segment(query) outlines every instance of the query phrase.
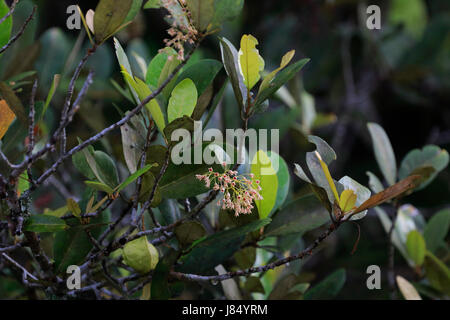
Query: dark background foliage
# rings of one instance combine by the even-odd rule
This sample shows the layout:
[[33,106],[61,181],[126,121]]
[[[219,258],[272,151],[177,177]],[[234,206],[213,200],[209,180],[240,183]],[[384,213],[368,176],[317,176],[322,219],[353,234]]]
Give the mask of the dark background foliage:
[[[380,4],[383,22],[382,31],[370,31],[363,28],[358,15],[359,6],[363,6],[364,1],[352,0],[246,0],[243,14],[237,21],[227,24],[222,32],[237,46],[242,34],[252,34],[260,41],[259,49],[269,69],[273,69],[287,50],[296,49],[296,59],[308,57],[312,60],[301,73],[301,80],[307,92],[314,96],[317,111],[337,115],[337,121],[313,130],[313,134],[323,137],[336,151],[338,159],[330,168],[336,177],[347,175],[367,185],[366,170],[380,174],[373,154],[371,141],[366,122],[376,122],[383,126],[391,140],[398,162],[412,149],[428,144],[435,144],[448,150],[450,145],[450,2],[446,0],[425,0],[427,19],[423,32],[417,36],[411,36],[405,26],[391,24],[389,20],[390,1],[372,1],[368,4]],[[347,282],[338,298],[387,298],[388,293],[386,277],[387,265],[387,238],[374,211],[370,211],[369,216],[361,221],[361,238],[356,254],[349,255],[357,237],[357,228],[347,223],[339,233],[330,237],[326,248],[309,259],[304,266],[305,271],[314,272],[319,280],[339,268],[347,268]],[[95,120],[108,123],[118,119],[119,115],[105,109],[112,101],[123,110],[130,108],[114,91],[108,80],[109,76],[121,81],[110,40],[108,45],[109,57],[90,64],[100,74],[105,73],[104,82],[90,97],[92,108],[102,111],[102,119],[93,118],[91,125],[76,122],[72,127],[75,132],[69,139],[69,144],[76,144],[75,136],[88,136],[95,127]],[[250,122],[250,126],[262,128],[282,128],[280,152],[290,166],[304,158],[305,144],[293,126],[296,120],[288,113],[289,109],[279,101],[271,100],[269,111]],[[163,10],[144,10],[133,25],[120,35],[121,41],[125,45],[136,39],[143,40],[150,55],[154,56],[166,37],[166,25]],[[447,205],[450,193],[450,169],[446,168],[428,187],[410,197],[410,201],[426,218]],[[50,28],[59,27],[73,43],[80,32],[66,30],[66,7],[77,1],[65,0],[39,0],[39,13],[36,39]],[[231,92],[222,105],[223,124],[227,129],[237,126],[238,112]],[[380,265],[383,275],[382,290],[369,291],[366,287],[366,267],[373,264]],[[209,37],[202,47],[202,56],[221,60],[217,37]],[[415,275],[397,252],[396,257],[397,272],[413,279]],[[305,187],[294,175],[291,199],[304,192]],[[96,1],[78,1],[84,12],[95,8]],[[43,202],[42,209],[56,196],[43,193],[36,201]],[[117,158],[121,157],[120,146],[113,145]],[[221,83],[226,76],[223,70],[215,82]],[[314,232],[305,236],[306,243],[316,236]],[[43,51],[52,49],[43,47]]]

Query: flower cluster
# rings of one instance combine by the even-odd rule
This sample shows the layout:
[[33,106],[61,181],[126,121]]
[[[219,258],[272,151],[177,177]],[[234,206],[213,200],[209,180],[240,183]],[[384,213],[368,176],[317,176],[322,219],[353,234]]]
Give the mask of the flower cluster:
[[[184,0],[180,0],[179,3],[182,9],[183,14],[178,17],[176,17],[170,14],[165,17],[173,21],[171,26],[167,31],[171,39],[165,39],[164,42],[167,47],[172,47],[178,52],[177,59],[183,61],[185,52],[184,45],[186,42],[193,45],[197,37],[199,32],[191,25],[190,20],[191,14],[187,8]],[[175,4],[176,0],[168,0],[162,2],[164,7],[170,12],[172,12],[171,9]],[[181,17],[186,18],[188,23],[186,25],[179,23],[178,19],[182,19]],[[173,59],[173,57],[169,55],[169,59]]]
[[261,190],[260,181],[254,178],[253,174],[248,175],[248,177],[244,175],[238,175],[238,171],[227,170],[223,173],[214,172],[213,168],[209,168],[207,173],[203,175],[196,175],[197,179],[205,183],[206,187],[210,188],[212,186],[213,190],[220,191],[224,195],[223,199],[218,201],[217,205],[222,207],[222,209],[227,209],[234,210],[236,217],[240,214],[250,214],[253,208],[253,201],[263,199],[259,192]]

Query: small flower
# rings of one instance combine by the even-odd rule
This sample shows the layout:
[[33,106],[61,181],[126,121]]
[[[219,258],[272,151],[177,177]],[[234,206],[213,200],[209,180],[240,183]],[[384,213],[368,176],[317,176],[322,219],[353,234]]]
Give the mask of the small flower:
[[197,179],[205,182],[206,187],[213,185],[213,190],[218,191],[224,194],[224,198],[218,201],[217,205],[224,209],[234,210],[235,216],[239,216],[241,214],[250,214],[254,207],[252,203],[255,200],[261,200],[263,199],[259,192],[261,190],[260,181],[258,180],[253,181],[254,175],[250,174],[248,177],[244,175],[238,175],[238,171],[228,170],[223,173],[214,172],[213,168],[209,168],[207,173],[203,175],[196,175]]

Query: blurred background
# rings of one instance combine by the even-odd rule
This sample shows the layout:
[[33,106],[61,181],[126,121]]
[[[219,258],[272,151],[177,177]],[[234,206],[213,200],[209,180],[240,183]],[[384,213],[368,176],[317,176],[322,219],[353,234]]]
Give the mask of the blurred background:
[[[339,158],[329,168],[336,178],[347,175],[364,184],[368,184],[367,170],[381,176],[372,149],[372,145],[366,122],[376,122],[385,129],[392,143],[398,162],[411,150],[431,143],[448,150],[450,145],[450,0],[369,1],[347,0],[246,0],[242,15],[235,21],[227,23],[219,35],[227,37],[237,48],[242,34],[252,34],[258,39],[260,54],[265,58],[266,70],[272,70],[278,66],[282,56],[291,49],[297,50],[294,61],[307,57],[311,60],[296,79],[275,98],[271,100],[268,111],[250,120],[250,128],[280,128],[280,152],[291,170],[294,163],[301,163],[307,149],[304,136],[311,134],[320,136],[334,148]],[[6,79],[13,74],[33,68],[37,69],[41,80],[40,95],[45,98],[55,73],[63,73],[63,87],[88,43],[78,30],[68,30],[66,26],[68,5],[79,4],[84,13],[96,7],[97,1],[53,0],[39,0],[38,15],[26,32],[23,41],[0,60],[0,75]],[[350,254],[357,237],[357,228],[351,224],[344,225],[341,231],[330,238],[325,249],[307,260],[301,270],[314,273],[318,280],[339,268],[347,268],[347,280],[339,298],[377,299],[389,297],[386,275],[388,258],[386,234],[373,210],[360,222],[361,238],[356,253]],[[69,145],[75,145],[77,136],[85,139],[119,118],[120,114],[112,111],[111,104],[125,111],[134,107],[118,93],[111,81],[122,82],[111,40],[90,59],[89,66],[96,71],[95,83],[80,113],[81,117],[70,128]],[[163,41],[167,36],[164,10],[142,10],[134,23],[117,36],[130,57],[135,51],[148,63],[163,45]],[[450,171],[447,167],[427,188],[411,195],[408,200],[426,219],[437,211],[449,205],[450,185]],[[227,88],[224,98],[210,125],[221,128],[240,127],[238,108],[231,88]],[[206,58],[221,60],[217,36],[209,36],[193,59]],[[382,272],[382,290],[367,290],[365,283],[367,278],[366,267],[373,264],[380,265]],[[367,7],[374,4],[381,8],[381,30],[370,30],[366,27]],[[397,251],[396,256],[396,272],[410,279],[416,276]],[[44,194],[34,204],[44,209],[61,200],[59,194]],[[294,199],[306,192],[304,184],[292,174],[290,199]],[[28,13],[33,1],[22,0],[16,14],[24,19]],[[122,157],[120,144],[111,143],[108,147],[118,158]],[[222,70],[215,82],[215,90],[219,90],[227,76]],[[119,131],[108,137],[109,142],[120,138]],[[318,234],[314,232],[304,237],[305,244]],[[138,72],[138,60],[131,58],[134,69]],[[18,29],[20,25],[15,23],[13,28]],[[64,179],[70,183],[70,175]],[[63,99],[63,94],[54,99]]]

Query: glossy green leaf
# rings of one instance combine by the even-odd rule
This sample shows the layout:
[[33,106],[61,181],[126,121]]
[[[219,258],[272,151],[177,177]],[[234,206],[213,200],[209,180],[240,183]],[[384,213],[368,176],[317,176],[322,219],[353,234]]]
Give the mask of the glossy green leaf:
[[177,84],[173,91],[169,100],[168,108],[167,112],[168,116],[168,122],[170,123],[174,120],[181,117],[185,116],[191,116],[194,110],[197,103],[197,98],[198,98],[196,86],[192,80],[187,78]]
[[396,162],[395,155],[393,150],[389,139],[386,133],[383,128],[379,125],[375,123],[368,123],[368,127],[372,140],[375,157],[383,175],[387,182],[391,185],[395,184],[397,176],[397,167]]
[[278,179],[277,174],[274,169],[271,160],[263,150],[259,150],[255,155],[252,161],[251,171],[254,175],[254,181],[259,181],[259,184],[262,188],[259,192],[263,199],[261,200],[254,200],[258,209],[260,219],[265,219],[270,213],[274,207],[276,203],[277,197],[278,183]]
[[24,230],[27,231],[40,233],[47,232],[56,232],[64,230],[68,228],[68,227],[64,220],[50,215],[38,214],[40,215],[33,215],[28,219],[26,221],[24,225]]

